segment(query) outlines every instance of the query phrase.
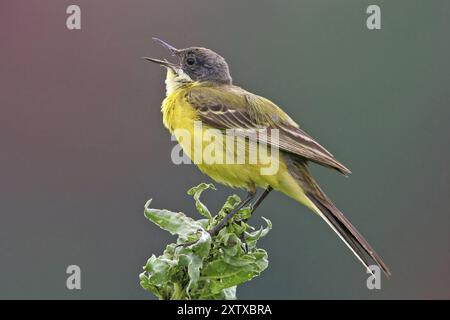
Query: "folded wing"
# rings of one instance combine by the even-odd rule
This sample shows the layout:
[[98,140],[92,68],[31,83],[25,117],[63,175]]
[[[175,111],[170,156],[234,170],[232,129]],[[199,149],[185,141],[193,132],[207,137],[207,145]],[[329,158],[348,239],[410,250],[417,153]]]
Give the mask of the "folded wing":
[[[349,174],[350,170],[336,160],[334,156],[305,132],[285,113],[271,101],[234,86],[221,86],[220,88],[214,87],[204,87],[191,89],[185,98],[198,112],[200,120],[207,125],[220,130],[234,129],[236,134],[246,135],[249,130],[255,130],[257,141],[271,146],[325,166],[335,169],[345,175]],[[257,129],[278,129],[278,139],[273,139],[269,133],[263,133]]]

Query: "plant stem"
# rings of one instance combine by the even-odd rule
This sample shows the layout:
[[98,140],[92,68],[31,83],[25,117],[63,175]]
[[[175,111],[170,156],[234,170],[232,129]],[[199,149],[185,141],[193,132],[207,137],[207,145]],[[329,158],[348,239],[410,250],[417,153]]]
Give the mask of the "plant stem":
[[174,284],[174,291],[170,299],[171,300],[183,300],[184,298],[184,293],[183,286],[177,282],[175,283]]

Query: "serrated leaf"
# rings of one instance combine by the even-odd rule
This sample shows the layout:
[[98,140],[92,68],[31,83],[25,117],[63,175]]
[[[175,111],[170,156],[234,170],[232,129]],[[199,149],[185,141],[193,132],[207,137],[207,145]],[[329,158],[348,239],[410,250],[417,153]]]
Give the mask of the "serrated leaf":
[[198,212],[209,220],[212,218],[211,214],[208,208],[200,201],[200,197],[203,191],[207,190],[208,189],[216,190],[215,185],[211,184],[202,183],[197,186],[190,188],[187,193],[193,197],[195,201],[196,208]]
[[[145,207],[145,216],[163,229],[178,236],[177,243],[183,246],[173,243],[168,245],[161,256],[152,255],[144,268],[144,272],[140,274],[140,283],[143,288],[151,292],[161,299],[236,299],[236,290],[237,286],[259,275],[268,266],[267,253],[262,249],[256,248],[256,243],[261,237],[265,236],[272,226],[271,222],[263,217],[267,225],[256,231],[246,222],[234,223],[237,219],[246,219],[250,214],[250,208],[244,208],[216,235],[212,238],[206,229],[217,223],[240,203],[240,198],[236,195],[229,196],[219,213],[211,219],[207,216],[212,214],[200,200],[200,196],[203,191],[214,187],[206,184],[202,184],[187,191],[195,198],[197,209],[201,215],[207,219],[194,220],[181,213],[149,208],[150,200]],[[244,251],[241,238],[243,234],[247,235],[246,240],[250,251]]]
[[203,229],[202,225],[198,222],[180,212],[176,213],[168,210],[153,209],[149,207],[151,200],[146,203],[144,214],[146,218],[150,220],[161,228],[169,232],[173,235],[179,235],[185,238],[190,235],[195,234],[199,230]]
[[237,235],[233,233],[228,233],[220,240],[223,244],[222,248],[223,248],[224,253],[229,256],[235,256],[239,253],[243,252],[241,245],[241,241]]
[[202,258],[195,254],[191,252],[187,252],[187,253],[180,254],[180,262],[185,264],[187,267],[188,272],[189,280],[188,284],[185,289],[187,295],[190,296],[190,294],[189,290],[197,283],[200,276],[200,270],[203,266],[203,262]]
[[230,196],[229,195],[225,203],[220,210],[218,214],[219,217],[223,217],[237,207],[241,201],[240,197],[238,195],[234,194]]
[[239,220],[245,220],[250,218],[252,213],[252,208],[249,206],[248,206],[240,209],[238,213],[236,214],[236,218]]
[[238,266],[227,263],[224,258],[215,260],[203,268],[201,275],[201,279],[208,279],[211,293],[217,293],[224,289],[240,284],[247,281],[260,274],[267,266],[267,254],[263,255],[258,254],[254,256],[254,260],[247,264]]
[[266,217],[261,217],[266,223],[266,227],[264,228],[261,226],[259,230],[251,232],[247,232],[246,234],[247,236],[246,240],[249,241],[256,241],[263,237],[267,235],[267,234],[272,228],[272,224],[270,220],[265,218]]

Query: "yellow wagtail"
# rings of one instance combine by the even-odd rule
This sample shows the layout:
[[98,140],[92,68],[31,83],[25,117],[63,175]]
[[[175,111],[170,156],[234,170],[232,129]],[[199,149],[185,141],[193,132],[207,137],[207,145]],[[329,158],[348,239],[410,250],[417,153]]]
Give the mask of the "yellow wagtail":
[[[214,228],[209,232],[214,236],[240,208],[251,203],[255,199],[257,187],[263,188],[264,192],[253,202],[251,210],[255,210],[272,189],[280,191],[304,205],[320,216],[339,236],[362,263],[369,269],[370,261],[374,262],[389,276],[389,270],[380,257],[358,231],[334,205],[317,184],[309,172],[307,166],[310,161],[337,170],[346,176],[350,171],[329,152],[304,131],[280,108],[268,99],[258,96],[232,84],[229,68],[224,58],[210,49],[199,47],[193,47],[178,49],[161,40],[153,38],[170,51],[171,55],[177,57],[177,63],[145,57],[146,60],[159,64],[167,69],[166,88],[166,97],[162,103],[163,123],[177,139],[184,151],[197,165],[201,171],[216,181],[231,187],[245,189],[248,193],[247,197]],[[262,169],[267,166],[267,159],[260,159],[252,163],[211,162],[205,159],[205,143],[211,143],[211,136],[206,141],[204,132],[212,129],[216,134],[215,140],[222,144],[215,152],[220,154],[219,158],[236,159],[236,144],[226,140],[229,130],[234,130],[236,136],[241,135],[245,144],[237,144],[237,148],[244,148],[247,157],[250,151],[262,145],[268,146],[271,150],[270,161],[275,161],[277,170],[269,174],[263,174]],[[261,129],[276,130],[276,139],[260,133]],[[259,131],[251,137],[242,137],[242,133],[251,130]],[[200,137],[195,138],[198,122],[201,122]],[[278,158],[273,158],[274,150],[279,150]],[[197,151],[194,146],[201,146]]]

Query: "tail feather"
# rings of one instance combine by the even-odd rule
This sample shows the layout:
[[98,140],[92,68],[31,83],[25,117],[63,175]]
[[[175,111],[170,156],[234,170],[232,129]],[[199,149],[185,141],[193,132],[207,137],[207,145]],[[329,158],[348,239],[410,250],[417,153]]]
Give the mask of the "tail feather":
[[391,274],[388,268],[381,258],[364,238],[342,213],[333,205],[329,203],[324,203],[318,198],[311,194],[307,194],[307,196],[315,205],[319,210],[319,214],[340,237],[355,255],[370,272],[369,265],[371,264],[368,257],[374,261],[383,271],[389,277]]
[[368,270],[370,271],[369,267],[372,261],[376,263],[389,278],[391,274],[388,268],[381,258],[364,238],[343,214],[340,210],[336,208],[329,198],[325,194],[318,185],[310,174],[305,161],[292,161],[292,158],[287,158],[288,166],[292,175],[296,180],[299,185],[304,191],[306,196],[312,203],[317,208],[316,213],[324,219],[327,223],[338,235]]

